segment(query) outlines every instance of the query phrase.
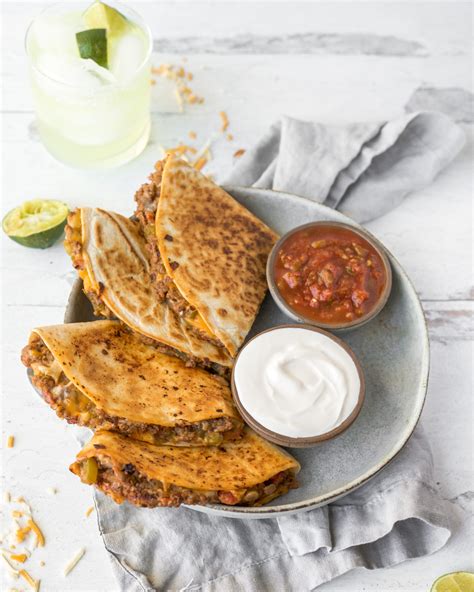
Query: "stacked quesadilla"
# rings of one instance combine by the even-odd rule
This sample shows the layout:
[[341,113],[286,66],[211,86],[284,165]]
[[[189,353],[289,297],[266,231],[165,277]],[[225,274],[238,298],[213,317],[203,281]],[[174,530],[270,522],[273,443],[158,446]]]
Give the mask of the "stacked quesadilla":
[[79,476],[83,482],[94,485],[120,503],[125,500],[142,507],[178,506],[182,503],[191,504],[202,504],[219,503],[230,505],[238,504],[252,506],[258,506],[264,504],[296,487],[295,475],[300,469],[298,462],[286,452],[264,440],[247,428],[242,439],[218,447],[200,448],[182,448],[166,446],[154,446],[110,432],[98,432],[78,455],[76,462],[71,465],[70,470]]
[[152,277],[158,298],[183,319],[191,330],[202,339],[225,349],[233,358],[242,344],[255,319],[266,292],[266,261],[277,236],[274,232],[221,188],[182,160],[170,155],[163,161],[158,162],[148,184],[143,185],[136,195],[137,208],[135,214],[142,226],[149,248]]
[[22,353],[22,361],[33,373],[32,382],[40,390],[45,401],[66,421],[94,429],[115,430],[134,438],[156,444],[170,444],[178,446],[219,445],[224,441],[241,437],[243,422],[233,404],[229,385],[223,378],[199,368],[189,368],[178,358],[164,354],[147,344],[117,321],[105,320],[92,322],[68,324],[35,329]]
[[97,208],[79,208],[68,216],[65,245],[96,315],[103,320],[36,328],[21,355],[35,387],[60,418],[96,431],[70,468],[85,483],[93,485],[119,503],[126,501],[142,507],[178,506],[182,503],[260,506],[296,487],[297,460],[248,429],[233,404],[228,378],[235,356],[254,321],[267,289],[265,270],[267,257],[278,236],[223,190],[184,162],[170,155],[158,164],[148,183],[137,192],[135,217],[131,219]]
[[145,338],[159,344],[162,352],[181,357],[189,366],[201,365],[223,375],[233,362],[226,350],[199,338],[182,318],[156,297],[151,278],[151,271],[146,244],[139,224],[121,215],[96,208],[79,208],[69,215],[66,230],[65,249],[71,257],[73,264],[83,282],[83,289],[93,306],[95,314],[107,318],[116,318]]

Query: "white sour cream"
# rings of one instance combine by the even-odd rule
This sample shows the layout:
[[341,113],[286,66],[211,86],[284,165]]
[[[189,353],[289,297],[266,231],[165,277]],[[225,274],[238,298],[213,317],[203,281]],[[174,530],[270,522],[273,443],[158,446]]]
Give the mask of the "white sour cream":
[[303,328],[279,328],[255,337],[241,352],[234,368],[234,380],[241,404],[253,418],[263,426],[281,435],[292,437],[313,437],[329,432],[345,421],[357,405],[360,387],[360,380],[356,365],[346,350],[326,335]]

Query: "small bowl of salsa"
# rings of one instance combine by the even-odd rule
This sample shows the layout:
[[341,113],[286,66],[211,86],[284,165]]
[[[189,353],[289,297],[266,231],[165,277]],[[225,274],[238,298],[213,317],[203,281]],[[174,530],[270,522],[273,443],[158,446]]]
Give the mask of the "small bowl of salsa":
[[267,263],[267,279],[270,291],[279,308],[292,319],[330,330],[346,330],[361,326],[376,316],[388,301],[392,283],[391,267],[383,248],[368,232],[345,223],[321,221],[299,226],[286,234],[275,244]]

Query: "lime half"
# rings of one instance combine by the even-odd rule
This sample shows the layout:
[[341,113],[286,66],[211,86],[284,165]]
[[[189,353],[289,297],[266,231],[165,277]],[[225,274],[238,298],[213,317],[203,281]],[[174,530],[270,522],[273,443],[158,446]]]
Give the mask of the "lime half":
[[108,67],[107,33],[105,28],[98,28],[96,29],[90,29],[76,33],[76,38],[77,44],[81,58],[86,59],[91,59],[104,69]]
[[98,29],[102,28],[106,29],[109,39],[112,40],[119,37],[124,34],[129,26],[129,21],[117,10],[103,2],[97,1],[92,4],[85,12],[83,16],[86,25],[91,29]]
[[47,248],[54,244],[62,234],[66,223],[66,219],[69,211],[68,207],[65,203],[54,200],[38,200],[25,201],[22,205],[12,210],[3,218],[2,225],[3,230],[11,239],[24,246],[34,248]]
[[442,576],[435,581],[431,589],[431,592],[474,592],[474,573],[466,572],[454,572]]

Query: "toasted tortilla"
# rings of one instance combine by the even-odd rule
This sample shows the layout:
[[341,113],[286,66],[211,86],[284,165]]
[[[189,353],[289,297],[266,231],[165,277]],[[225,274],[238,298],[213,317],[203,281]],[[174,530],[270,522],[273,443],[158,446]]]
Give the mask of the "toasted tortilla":
[[[247,427],[241,440],[228,442],[219,447],[199,448],[180,448],[168,446],[155,446],[132,440],[119,434],[102,431],[96,433],[92,439],[77,455],[77,462],[70,466],[75,474],[80,474],[79,462],[92,458],[108,467],[113,466],[115,471],[123,470],[147,481],[154,480],[160,483],[159,488],[165,491],[159,493],[168,500],[173,494],[177,496],[177,503],[171,504],[167,503],[155,505],[177,505],[181,502],[194,503],[189,497],[182,497],[182,493],[178,488],[185,488],[186,492],[203,493],[208,495],[210,501],[215,501],[211,493],[224,492],[243,492],[265,482],[284,471],[290,471],[295,475],[300,469],[300,465],[291,455],[260,437]],[[104,491],[120,502],[128,498],[116,487],[111,487],[109,482]],[[134,481],[134,490],[140,489],[140,482]],[[100,470],[96,484],[101,489]],[[116,478],[116,483],[120,483],[120,478]]]
[[179,359],[156,351],[153,347],[142,342],[138,336],[123,327],[118,321],[106,320],[83,323],[76,323],[37,328],[33,332],[40,336],[68,379],[101,410],[112,416],[123,418],[132,422],[164,426],[174,426],[180,422],[197,422],[223,417],[240,418],[233,404],[229,387],[225,380],[199,368],[189,368]]
[[140,337],[118,321],[97,321],[40,328],[33,331],[28,344],[22,351],[22,362],[29,368],[32,383],[57,415],[69,423],[78,424],[94,430],[107,430],[118,431],[130,437],[156,445],[191,446],[220,446],[223,442],[242,437],[244,424],[233,404],[228,383],[225,379],[199,368],[188,368],[181,359],[161,353],[154,345],[144,343]]
[[119,214],[96,208],[81,208],[82,255],[85,262],[85,269],[90,283],[100,299],[115,316],[134,330],[148,337],[193,357],[206,360],[229,368],[233,362],[224,348],[220,348],[208,341],[198,339],[185,322],[156,297],[150,277],[150,268],[146,246],[139,224]]
[[279,236],[212,181],[183,161],[172,155],[167,156],[161,180],[161,189],[155,221],[156,235],[162,260],[167,272],[186,301],[196,308],[211,333],[220,340],[233,357],[237,353],[254,321],[267,290],[266,273],[266,262],[271,249]]

